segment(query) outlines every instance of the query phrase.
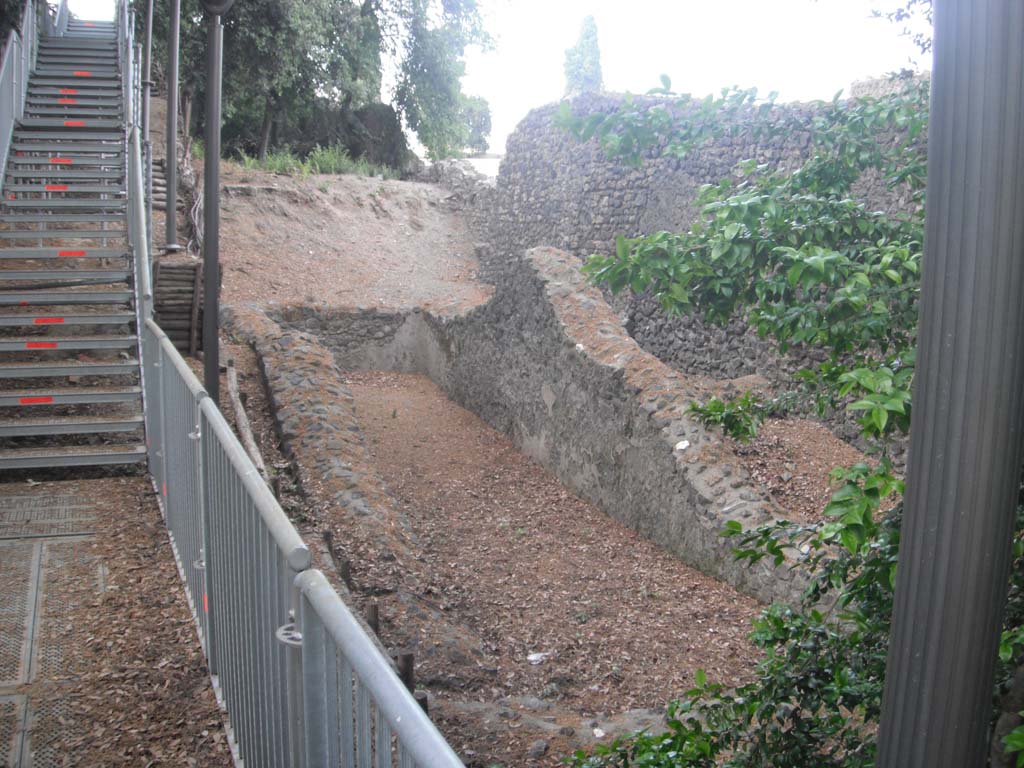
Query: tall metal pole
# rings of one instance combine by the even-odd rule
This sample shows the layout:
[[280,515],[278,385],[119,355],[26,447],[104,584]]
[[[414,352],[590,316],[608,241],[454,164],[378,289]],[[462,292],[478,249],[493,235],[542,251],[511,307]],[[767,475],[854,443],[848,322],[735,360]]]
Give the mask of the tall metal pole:
[[916,378],[904,521],[879,743],[878,768],[978,768],[984,766],[996,655],[1011,559],[1011,539],[1021,467],[1024,408],[1024,4],[1018,0],[935,0],[934,64],[928,146],[927,215]]
[[170,0],[170,18],[169,59],[167,83],[167,117],[165,170],[167,191],[166,198],[166,244],[165,249],[169,252],[179,251],[183,248],[177,243],[177,167],[176,162],[177,152],[178,102],[179,77],[180,0]]
[[148,0],[145,22],[142,87],[143,85],[142,114],[142,133],[145,170],[146,198],[146,233],[147,241],[152,247],[152,145],[150,133],[150,119],[152,76],[152,38],[153,0]]
[[203,305],[203,340],[204,386],[210,398],[219,406],[219,295],[220,281],[219,258],[219,171],[221,148],[221,105],[223,34],[221,16],[232,4],[204,2],[209,15],[208,24],[205,131],[203,263],[204,300]]
[[145,27],[143,61],[143,74],[142,85],[143,89],[142,116],[143,140],[148,144],[150,140],[150,116],[151,76],[152,29],[153,13],[153,0],[148,0],[145,21]]

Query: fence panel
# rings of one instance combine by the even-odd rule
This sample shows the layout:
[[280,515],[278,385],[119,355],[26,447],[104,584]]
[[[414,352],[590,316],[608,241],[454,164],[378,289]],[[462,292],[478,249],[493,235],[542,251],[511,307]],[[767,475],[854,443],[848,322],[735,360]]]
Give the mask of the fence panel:
[[303,739],[302,762],[294,764],[312,768],[329,765],[350,768],[391,768],[397,759],[399,767],[418,766],[422,768],[460,768],[462,763],[420,707],[320,570],[308,570],[296,579],[298,628],[301,638],[301,672]]
[[201,453],[200,404],[207,396],[200,383],[165,335],[161,334],[159,341],[161,360],[161,420],[160,431],[164,445],[164,463],[166,474],[162,486],[166,523],[171,533],[177,559],[199,627],[202,649],[207,650],[209,632],[207,587],[205,576],[205,523],[203,505],[203,471]]
[[210,619],[214,627],[211,645],[211,669],[216,673],[246,767],[294,765],[292,728],[296,726],[287,713],[296,711],[290,701],[288,665],[297,654],[278,631],[290,624],[291,590],[295,575],[309,567],[311,555],[212,401],[207,398],[200,403],[203,465],[206,480],[207,538],[207,570]]

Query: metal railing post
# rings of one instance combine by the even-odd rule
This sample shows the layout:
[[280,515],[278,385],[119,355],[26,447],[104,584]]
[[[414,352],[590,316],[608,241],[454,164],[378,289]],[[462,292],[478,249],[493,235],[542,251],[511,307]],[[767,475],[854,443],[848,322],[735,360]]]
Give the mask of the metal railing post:
[[221,143],[221,86],[223,31],[220,15],[213,14],[208,20],[207,91],[205,141],[204,192],[203,273],[204,294],[202,338],[203,342],[204,384],[211,398],[219,405],[219,293],[220,281],[219,258],[219,174]]
[[170,19],[169,54],[167,84],[166,153],[165,169],[167,193],[166,198],[166,240],[165,251],[176,252],[182,249],[178,243],[176,214],[177,208],[177,139],[178,117],[179,61],[180,20],[180,0],[170,0]]

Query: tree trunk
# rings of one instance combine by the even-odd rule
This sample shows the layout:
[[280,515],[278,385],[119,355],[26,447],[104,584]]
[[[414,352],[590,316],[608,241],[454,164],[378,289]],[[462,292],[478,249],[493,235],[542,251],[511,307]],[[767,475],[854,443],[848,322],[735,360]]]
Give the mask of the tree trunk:
[[273,120],[276,109],[276,101],[272,96],[268,96],[266,100],[265,109],[258,151],[258,158],[261,160],[265,159],[269,148]]
[[191,136],[191,117],[193,98],[193,89],[189,84],[181,89],[180,95],[181,109],[180,127],[182,134],[186,137]]

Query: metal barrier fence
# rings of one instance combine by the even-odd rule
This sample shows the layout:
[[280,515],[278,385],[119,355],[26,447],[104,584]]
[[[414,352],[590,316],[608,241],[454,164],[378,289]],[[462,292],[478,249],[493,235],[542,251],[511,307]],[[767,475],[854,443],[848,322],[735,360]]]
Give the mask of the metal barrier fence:
[[191,369],[152,319],[145,321],[142,336],[147,439],[151,471],[218,696],[229,717],[235,754],[248,766],[335,766],[377,768],[388,766],[453,768],[462,764],[321,572],[310,569],[309,551]]
[[391,768],[396,757],[400,768],[447,766],[462,766],[459,759],[403,685],[336,592],[320,571],[310,569],[296,579],[298,630],[301,640],[301,684],[304,739],[302,761],[293,764],[309,767],[328,766]]
[[[15,122],[23,117],[29,76],[35,64],[38,45],[38,12],[35,0],[26,0],[18,27],[10,31],[5,42],[0,63],[0,172],[6,168]],[[0,189],[4,179],[0,176]]]
[[134,263],[147,449],[150,469],[218,699],[227,712],[233,755],[248,768],[390,767],[455,768],[463,765],[319,570],[310,570],[310,553],[221,414],[183,358],[152,318],[152,293],[139,116],[139,69],[134,65],[133,20],[123,0],[118,9],[127,129],[128,235]]

